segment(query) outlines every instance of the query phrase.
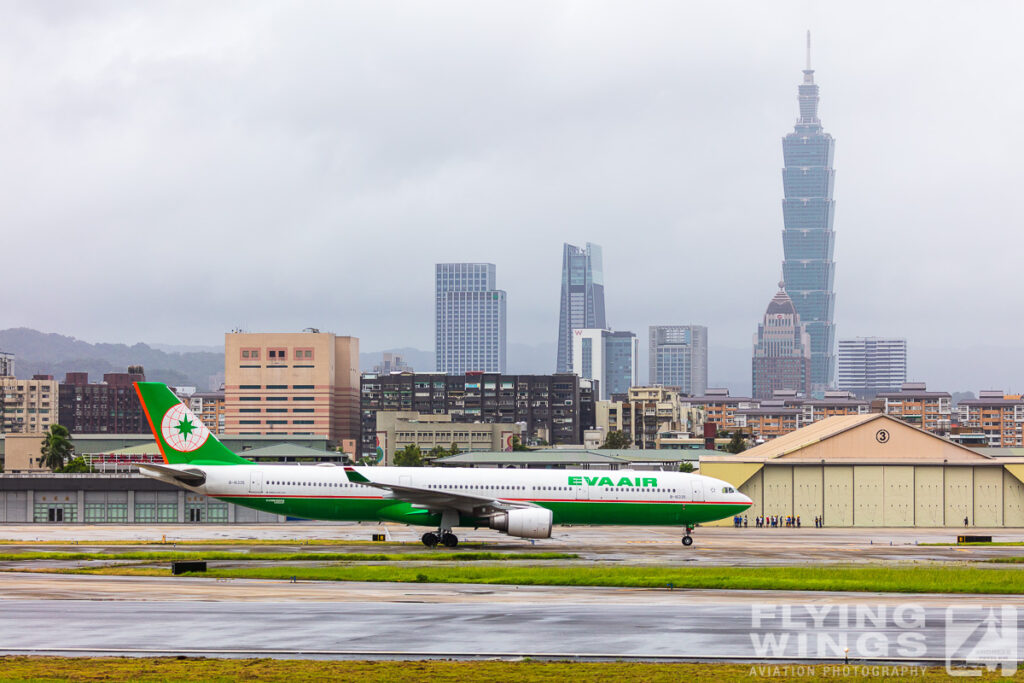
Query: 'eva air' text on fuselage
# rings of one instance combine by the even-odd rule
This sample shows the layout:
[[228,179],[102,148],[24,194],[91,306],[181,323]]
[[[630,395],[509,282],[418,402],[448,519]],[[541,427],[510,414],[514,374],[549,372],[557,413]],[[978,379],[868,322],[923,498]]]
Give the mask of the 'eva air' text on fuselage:
[[571,486],[581,486],[585,484],[590,486],[629,487],[658,487],[657,478],[642,478],[638,477],[634,479],[626,477],[620,477],[616,483],[612,478],[608,477],[570,476],[567,483]]

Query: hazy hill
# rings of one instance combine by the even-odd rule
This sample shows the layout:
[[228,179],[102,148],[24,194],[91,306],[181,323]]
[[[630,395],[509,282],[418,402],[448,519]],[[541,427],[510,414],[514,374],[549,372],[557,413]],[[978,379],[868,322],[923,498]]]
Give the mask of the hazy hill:
[[92,344],[67,336],[24,328],[0,329],[0,350],[13,353],[15,357],[15,373],[18,378],[29,378],[35,374],[49,374],[62,381],[68,371],[84,371],[89,373],[91,381],[100,381],[104,372],[124,372],[129,365],[143,365],[147,379],[166,382],[173,385],[191,385],[203,390],[210,388],[210,378],[224,372],[224,352],[166,352],[142,343],[131,345],[108,343]]

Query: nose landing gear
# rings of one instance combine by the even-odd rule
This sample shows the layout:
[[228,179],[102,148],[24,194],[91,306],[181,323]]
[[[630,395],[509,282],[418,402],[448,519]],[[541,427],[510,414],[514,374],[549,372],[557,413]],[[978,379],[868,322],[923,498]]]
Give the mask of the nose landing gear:
[[693,530],[693,527],[687,525],[686,530],[686,534],[682,538],[682,544],[688,547],[693,544],[693,540],[690,534]]

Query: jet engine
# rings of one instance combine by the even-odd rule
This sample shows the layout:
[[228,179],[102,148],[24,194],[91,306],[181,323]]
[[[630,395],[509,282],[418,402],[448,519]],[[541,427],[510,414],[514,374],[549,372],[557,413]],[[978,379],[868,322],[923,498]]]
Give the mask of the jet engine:
[[490,518],[489,527],[513,536],[528,538],[547,538],[551,537],[552,521],[552,511],[542,508],[527,508],[523,509],[516,509],[494,515]]

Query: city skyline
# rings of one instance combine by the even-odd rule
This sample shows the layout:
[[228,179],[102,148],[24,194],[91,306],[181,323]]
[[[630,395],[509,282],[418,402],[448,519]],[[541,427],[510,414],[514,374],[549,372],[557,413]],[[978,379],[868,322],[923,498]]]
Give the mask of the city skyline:
[[[1022,9],[1006,2],[967,10],[953,3],[910,3],[886,10],[882,23],[852,2],[815,10],[741,3],[743,9],[658,6],[646,17],[596,4],[586,31],[572,31],[558,9],[468,10],[476,21],[473,33],[450,25],[457,13],[445,7],[413,17],[444,38],[442,51],[392,28],[384,12],[340,8],[320,14],[253,4],[246,14],[211,7],[198,24],[168,5],[140,13],[114,6],[90,17],[18,5],[0,9],[8,107],[2,115],[9,151],[0,167],[13,199],[0,209],[14,254],[56,245],[48,280],[10,303],[4,324],[68,333],[87,340],[213,345],[228,328],[299,330],[312,324],[362,338],[364,348],[431,347],[428,295],[406,287],[430,276],[422,261],[485,260],[497,263],[510,298],[510,343],[549,343],[557,326],[555,248],[590,241],[604,245],[608,312],[616,328],[639,330],[665,320],[698,321],[722,347],[743,348],[764,301],[746,284],[778,278],[778,134],[793,124],[792,76],[802,64],[804,30],[815,32],[815,68],[828,79],[822,116],[843,143],[840,221],[841,334],[898,336],[920,345],[946,336],[933,310],[976,310],[994,323],[985,330],[962,329],[949,345],[1009,345],[1017,330],[985,292],[1014,291],[1011,277],[1021,208],[992,199],[1012,195],[1013,160],[1024,148],[1021,95],[1013,89],[1017,49],[1010,28]],[[890,277],[943,282],[941,300],[910,308],[892,304]],[[987,124],[1002,132],[997,148],[976,145],[971,105],[954,82],[988,93]],[[145,304],[183,282],[203,287],[203,305],[175,317]],[[195,239],[189,258],[168,261],[163,273],[151,263],[165,253],[167,234]],[[694,293],[659,288],[679,268],[664,256],[686,257],[685,278],[702,284]],[[81,286],[82,254],[118,265]],[[9,273],[18,282],[34,282],[32,259],[15,259]],[[388,255],[391,269],[365,258],[336,264],[345,253]],[[364,53],[377,61],[373,78],[358,65]],[[132,315],[109,316],[111,300]],[[479,50],[479,39],[502,49]]]

